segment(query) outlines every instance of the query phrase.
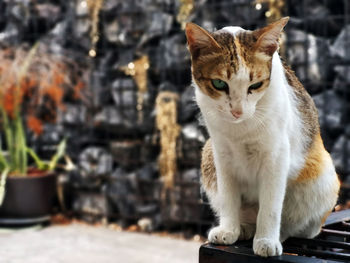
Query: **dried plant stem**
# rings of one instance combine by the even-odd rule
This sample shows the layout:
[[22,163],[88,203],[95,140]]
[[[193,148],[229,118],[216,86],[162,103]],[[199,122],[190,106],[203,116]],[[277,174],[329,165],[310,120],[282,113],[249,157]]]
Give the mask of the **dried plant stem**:
[[127,75],[132,76],[136,84],[138,89],[137,96],[137,103],[136,108],[138,112],[138,123],[142,123],[143,121],[143,111],[144,97],[147,91],[147,72],[150,66],[150,64],[148,56],[144,55],[145,56],[142,56],[138,59],[132,62],[131,62],[127,64],[129,65],[120,67],[121,70]]
[[101,9],[103,5],[103,0],[88,0],[87,3],[89,9],[90,17],[92,23],[92,27],[90,32],[91,44],[91,48],[89,52],[90,57],[95,57],[96,55],[96,46],[99,39],[99,27],[98,29],[99,23],[99,14]]
[[185,29],[186,24],[189,20],[189,18],[192,13],[194,9],[194,0],[180,0],[180,2],[181,4],[176,18],[179,23],[181,24],[181,28],[184,29]]
[[164,188],[165,190],[173,187],[175,179],[174,180],[177,169],[176,161],[177,161],[176,149],[176,145],[177,139],[180,133],[180,127],[177,123],[177,107],[178,95],[175,93],[166,91],[164,92],[160,92],[156,100],[156,113],[157,111],[156,122],[157,128],[160,132],[160,138],[161,152],[159,158],[159,166],[161,175],[164,181]]

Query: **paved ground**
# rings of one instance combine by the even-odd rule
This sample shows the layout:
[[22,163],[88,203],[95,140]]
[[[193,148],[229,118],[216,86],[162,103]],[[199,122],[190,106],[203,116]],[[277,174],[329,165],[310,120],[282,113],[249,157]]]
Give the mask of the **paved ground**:
[[27,229],[14,232],[10,232],[0,229],[0,263],[7,263],[91,263],[180,263],[191,263],[198,262],[198,251],[200,244],[199,242],[182,240],[165,237],[160,237],[151,235],[127,232],[120,232],[102,227],[95,227],[78,224],[73,224],[66,226],[53,226],[42,229]]

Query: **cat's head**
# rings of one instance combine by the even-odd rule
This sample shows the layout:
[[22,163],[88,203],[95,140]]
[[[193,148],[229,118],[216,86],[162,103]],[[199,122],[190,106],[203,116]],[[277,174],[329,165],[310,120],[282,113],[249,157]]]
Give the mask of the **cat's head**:
[[186,34],[192,61],[192,69],[193,79],[199,90],[206,109],[201,108],[202,111],[205,110],[230,122],[237,123],[250,118],[255,114],[257,102],[261,99],[269,86],[272,62],[272,56],[278,48],[278,40],[281,33],[289,18],[285,17],[280,20],[265,27],[254,31],[245,30],[239,27],[226,27],[220,30],[211,33],[193,23],[186,24]]

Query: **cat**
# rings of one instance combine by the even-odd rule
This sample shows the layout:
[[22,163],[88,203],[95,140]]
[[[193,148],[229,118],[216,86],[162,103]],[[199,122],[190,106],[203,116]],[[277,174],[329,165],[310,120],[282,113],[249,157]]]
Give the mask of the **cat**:
[[318,234],[322,225],[336,203],[340,184],[331,157],[324,147],[320,132],[317,110],[312,99],[289,67],[283,63],[278,54],[279,38],[290,17],[286,17],[263,28],[252,31],[245,30],[239,27],[226,27],[211,33],[193,23],[187,23],[186,28],[187,44],[191,55],[193,84],[195,91],[195,100],[199,107],[210,137],[203,148],[201,168],[202,174],[201,181],[210,203],[219,220],[219,225],[209,230],[208,239],[210,243],[229,245],[235,243],[239,239],[253,239],[253,249],[255,254],[265,257],[282,255],[282,242],[290,236],[312,238]]

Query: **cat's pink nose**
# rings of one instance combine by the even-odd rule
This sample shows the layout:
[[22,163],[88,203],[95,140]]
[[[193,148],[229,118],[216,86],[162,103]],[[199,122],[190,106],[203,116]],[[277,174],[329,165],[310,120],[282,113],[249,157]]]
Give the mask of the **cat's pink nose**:
[[242,111],[238,110],[231,110],[231,113],[234,117],[238,119],[242,114]]

